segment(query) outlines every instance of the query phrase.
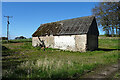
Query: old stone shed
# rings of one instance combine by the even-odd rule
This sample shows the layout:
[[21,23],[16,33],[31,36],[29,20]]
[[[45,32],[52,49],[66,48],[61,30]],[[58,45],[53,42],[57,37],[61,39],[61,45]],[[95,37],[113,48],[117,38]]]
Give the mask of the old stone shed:
[[40,25],[40,27],[33,33],[32,38],[32,45],[34,46],[38,46],[42,44],[44,41],[45,46],[51,48],[56,48],[65,50],[76,51],[85,52],[87,50],[94,50],[98,48],[98,38],[99,32],[98,30],[95,16],[85,16],[87,17],[82,17],[76,18],[65,20],[49,23],[44,24]]

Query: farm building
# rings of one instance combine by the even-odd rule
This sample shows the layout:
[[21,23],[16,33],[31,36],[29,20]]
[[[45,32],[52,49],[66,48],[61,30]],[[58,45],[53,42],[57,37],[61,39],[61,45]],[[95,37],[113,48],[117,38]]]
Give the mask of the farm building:
[[35,46],[39,46],[44,44],[46,48],[47,47],[52,48],[56,48],[64,50],[76,51],[85,52],[87,50],[94,50],[98,48],[98,40],[99,32],[98,30],[95,16],[85,16],[87,17],[82,17],[70,19],[60,21],[49,23],[44,24],[40,25],[40,27],[33,33],[32,38],[32,45]]

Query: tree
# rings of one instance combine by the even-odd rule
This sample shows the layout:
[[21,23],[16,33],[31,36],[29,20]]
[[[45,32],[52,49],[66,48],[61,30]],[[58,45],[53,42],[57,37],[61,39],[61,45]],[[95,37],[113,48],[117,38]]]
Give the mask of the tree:
[[119,10],[120,6],[120,2],[102,2],[101,4],[100,2],[98,6],[94,6],[96,7],[92,9],[93,14],[95,15],[99,26],[101,25],[101,26],[103,30],[104,31],[105,31],[107,36],[111,35],[110,34],[111,32],[112,37],[115,33],[115,28],[116,30],[116,35],[118,33],[118,29],[119,23],[120,19],[119,21],[120,17],[119,19],[120,15],[120,8]]
[[16,39],[26,39],[26,37],[22,36],[18,37],[14,38]]

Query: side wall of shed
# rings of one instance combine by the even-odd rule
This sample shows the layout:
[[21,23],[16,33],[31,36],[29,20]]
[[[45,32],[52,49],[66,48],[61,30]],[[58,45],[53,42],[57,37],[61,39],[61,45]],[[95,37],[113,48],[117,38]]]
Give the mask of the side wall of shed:
[[81,34],[83,35],[75,35],[75,41],[76,51],[85,52],[86,50],[87,39],[87,35],[85,34]]
[[[54,48],[54,36],[42,36],[40,37],[39,38],[44,41],[45,46],[48,47]],[[38,46],[41,44],[41,43],[39,39],[38,38],[38,37],[32,37],[32,46],[35,46],[33,47]]]
[[[39,38],[44,41],[46,47],[52,48],[56,48],[60,49],[65,50],[75,51],[76,50],[75,47],[75,35],[69,36],[53,36],[49,35],[51,36],[45,36],[39,37]],[[32,37],[32,46],[35,46],[33,47],[38,46],[41,44],[41,43],[38,38],[38,37]]]
[[[64,50],[76,51],[85,52],[86,50],[87,36],[86,34],[82,35],[71,35],[57,36],[43,36],[39,38],[44,41],[46,47],[52,48],[56,48]],[[32,40],[32,46],[39,46],[41,43],[38,38],[39,37],[33,37]]]
[[54,48],[58,48],[64,50],[76,51],[75,50],[75,35],[70,35],[72,36],[68,35],[64,35],[66,36],[55,36],[54,38],[55,44]]
[[40,42],[38,38],[39,37],[32,37],[32,46],[37,47],[35,46],[39,46]]

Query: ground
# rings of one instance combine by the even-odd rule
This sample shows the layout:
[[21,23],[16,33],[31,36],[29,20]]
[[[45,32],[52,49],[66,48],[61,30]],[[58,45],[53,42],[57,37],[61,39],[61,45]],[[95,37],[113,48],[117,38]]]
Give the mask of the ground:
[[[31,40],[12,40],[8,43],[5,41],[3,41],[2,48],[2,74],[3,78],[74,78],[72,79],[81,78],[91,78],[88,76],[93,76],[93,78],[96,74],[96,72],[99,73],[101,73],[103,69],[103,74],[105,69],[111,66],[119,64],[118,63],[118,57],[119,59],[118,53],[120,52],[119,49],[120,49],[118,46],[118,38],[106,38],[108,39],[103,38],[99,38],[99,49],[94,51],[80,52],[65,51],[57,49],[47,48],[45,50],[40,49],[40,47],[32,47],[32,45]],[[116,73],[116,71],[111,72],[111,74],[108,74],[113,76],[106,76],[109,78],[120,78],[120,75],[118,69]],[[114,67],[113,67],[109,70],[107,71],[113,70]]]

